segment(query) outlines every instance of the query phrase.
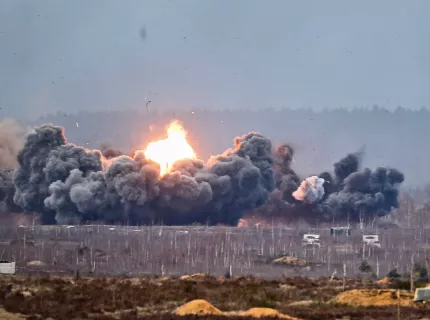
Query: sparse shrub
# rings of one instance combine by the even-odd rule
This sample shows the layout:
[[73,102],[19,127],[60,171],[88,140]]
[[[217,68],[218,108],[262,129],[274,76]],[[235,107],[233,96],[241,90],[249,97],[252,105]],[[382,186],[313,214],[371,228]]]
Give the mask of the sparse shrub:
[[365,260],[363,260],[359,267],[359,271],[363,273],[371,273],[373,270],[370,264]]
[[395,268],[391,270],[390,270],[387,275],[388,278],[393,279],[400,278],[401,276],[397,271],[397,269]]
[[[411,286],[411,284],[410,280],[401,280],[400,278],[396,278],[392,280],[392,285],[391,285],[393,289],[406,290],[410,290]],[[421,288],[426,287],[426,283],[418,281],[415,281],[414,283],[414,287],[417,288]]]
[[428,282],[428,273],[426,268],[420,264],[418,263],[417,262],[414,266],[414,275],[416,280],[417,278],[417,281],[424,282]]

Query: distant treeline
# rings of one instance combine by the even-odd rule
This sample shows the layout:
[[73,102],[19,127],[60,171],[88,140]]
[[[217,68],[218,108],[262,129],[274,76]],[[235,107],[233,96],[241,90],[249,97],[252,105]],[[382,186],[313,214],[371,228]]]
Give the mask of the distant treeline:
[[252,131],[257,131],[271,138],[274,143],[288,143],[295,148],[295,159],[293,166],[299,173],[306,175],[332,169],[332,163],[349,152],[356,151],[361,148],[365,148],[364,166],[393,166],[405,172],[405,186],[417,186],[430,181],[430,171],[428,163],[430,151],[426,144],[430,131],[430,112],[425,109],[413,111],[398,107],[395,111],[388,111],[382,108],[375,107],[371,109],[341,109],[327,110],[319,112],[305,109],[295,110],[286,109],[282,110],[264,109],[258,111],[242,110],[182,110],[178,111],[134,110],[103,112],[80,112],[75,114],[59,113],[41,118],[30,124],[35,125],[47,123],[63,126],[70,142],[91,148],[99,148],[101,144],[107,143],[126,152],[136,148],[143,148],[148,141],[163,137],[165,127],[173,118],[182,121],[189,134],[189,139],[201,159],[207,159],[209,155],[221,152],[232,145],[234,137]]

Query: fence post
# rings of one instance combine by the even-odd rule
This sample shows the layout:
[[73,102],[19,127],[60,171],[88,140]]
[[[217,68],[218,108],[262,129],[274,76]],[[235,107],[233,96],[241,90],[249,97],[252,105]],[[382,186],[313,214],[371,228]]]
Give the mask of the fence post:
[[400,313],[400,291],[398,288],[397,293],[397,320],[401,320]]
[[345,291],[346,283],[346,263],[344,263],[343,266],[343,291]]
[[427,248],[425,248],[424,251],[425,261],[425,265],[427,273],[427,278],[429,279],[427,279],[430,283],[430,276],[429,261]]
[[413,294],[414,290],[414,254],[412,254],[411,261],[410,279],[410,290]]

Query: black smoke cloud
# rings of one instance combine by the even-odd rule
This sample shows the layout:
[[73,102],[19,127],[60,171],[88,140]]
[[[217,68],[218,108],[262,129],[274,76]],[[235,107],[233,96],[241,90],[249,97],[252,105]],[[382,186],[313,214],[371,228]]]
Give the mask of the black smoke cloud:
[[111,159],[125,154],[120,150],[113,148],[110,144],[106,143],[102,143],[99,149],[102,154],[106,159]]
[[25,145],[18,155],[19,168],[15,172],[13,183],[16,188],[14,202],[25,210],[40,212],[45,222],[72,223],[83,221],[103,220],[109,222],[184,224],[195,222],[236,224],[244,211],[253,209],[264,204],[275,187],[271,141],[258,133],[250,133],[235,139],[234,148],[227,150],[224,154],[214,157],[205,165],[201,160],[184,160],[177,162],[172,172],[160,177],[158,165],[144,157],[143,152],[136,151],[132,157],[124,155],[108,147],[98,150],[88,150],[70,143],[65,138],[63,128],[45,124],[28,136]]
[[[277,189],[268,200],[265,205],[251,213],[265,216],[270,215],[284,218],[291,221],[304,220],[311,223],[317,221],[324,222],[343,221],[356,222],[361,221],[368,222],[378,217],[385,216],[394,208],[398,207],[399,186],[404,180],[404,175],[396,169],[379,167],[373,171],[367,168],[360,169],[364,150],[349,154],[333,165],[333,173],[325,172],[301,180],[291,167],[292,158],[294,154],[293,149],[286,144],[277,148],[274,153],[274,157],[277,161]],[[323,182],[318,177],[324,180],[322,186],[316,181]],[[312,188],[309,184],[315,184]],[[293,197],[292,194],[300,196]]]
[[63,128],[48,124],[37,128],[28,135],[24,145],[17,155],[17,166],[15,170],[4,171],[0,176],[0,196],[6,206],[41,213],[43,223],[58,223],[65,224],[89,221],[104,221],[108,223],[120,223],[139,224],[162,223],[171,225],[188,224],[195,222],[214,224],[226,224],[235,225],[244,214],[255,213],[268,217],[279,216],[292,220],[305,219],[311,221],[358,219],[386,215],[392,208],[397,206],[398,186],[404,179],[403,174],[394,169],[380,168],[373,171],[369,169],[360,170],[362,152],[350,154],[334,165],[333,173],[325,172],[318,176],[300,177],[291,167],[294,151],[290,145],[282,145],[274,149],[270,140],[259,133],[252,132],[234,139],[234,147],[219,155],[211,157],[207,163],[197,159],[179,160],[170,172],[160,177],[158,165],[145,157],[143,151],[136,151],[129,157],[105,144],[100,150],[89,150],[67,142]]

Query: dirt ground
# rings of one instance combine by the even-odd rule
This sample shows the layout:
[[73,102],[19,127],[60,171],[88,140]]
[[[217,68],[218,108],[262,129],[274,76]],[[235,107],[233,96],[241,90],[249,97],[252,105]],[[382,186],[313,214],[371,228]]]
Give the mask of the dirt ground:
[[[222,313],[214,312],[210,315],[191,315],[186,318],[211,319],[251,319],[252,312],[244,312],[253,308],[271,308],[288,317],[319,320],[328,319],[358,320],[367,319],[397,319],[399,311],[401,320],[416,319],[424,319],[430,317],[430,307],[418,306],[411,303],[394,303],[397,291],[379,299],[377,306],[367,302],[366,306],[357,305],[357,296],[368,295],[369,289],[373,292],[386,292],[390,285],[373,282],[364,283],[357,280],[347,280],[344,289],[342,280],[323,278],[316,280],[304,278],[283,278],[279,280],[267,280],[251,277],[245,277],[222,280],[206,276],[192,277],[187,279],[154,277],[136,278],[96,278],[34,277],[2,276],[0,282],[0,312],[7,312],[8,319],[53,319],[57,320],[70,319],[122,320],[145,319],[184,319],[174,312],[188,302],[199,299],[204,300]],[[410,295],[401,291],[401,299],[409,299]]]

